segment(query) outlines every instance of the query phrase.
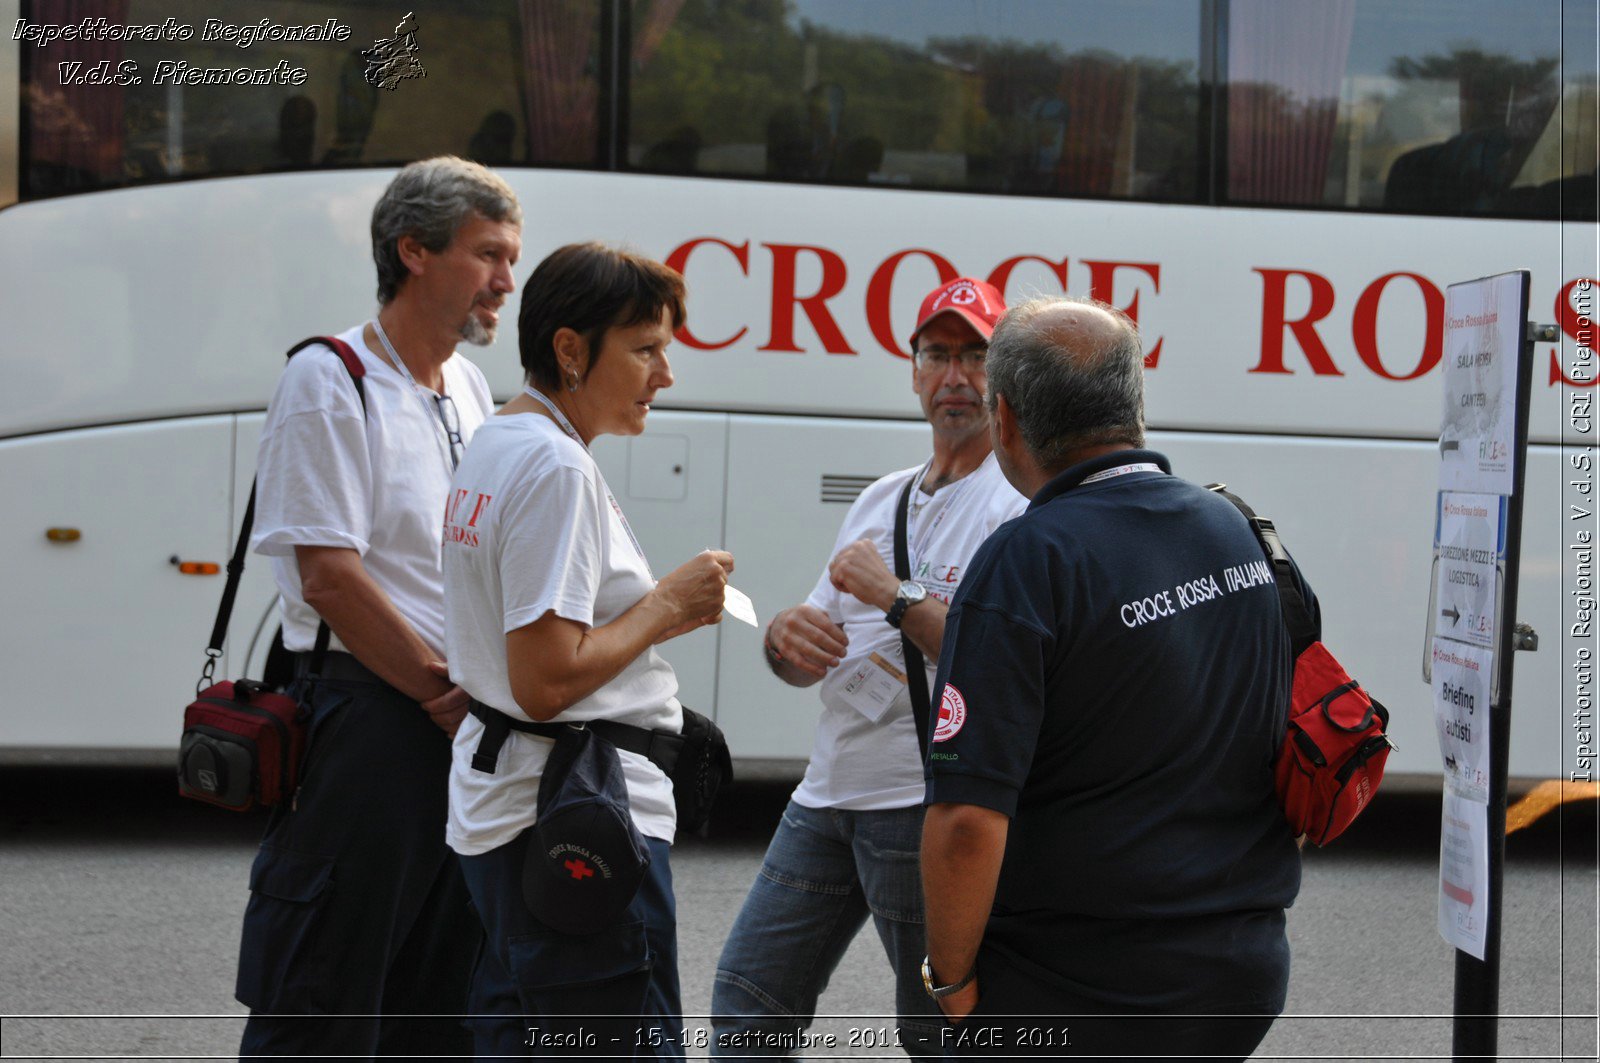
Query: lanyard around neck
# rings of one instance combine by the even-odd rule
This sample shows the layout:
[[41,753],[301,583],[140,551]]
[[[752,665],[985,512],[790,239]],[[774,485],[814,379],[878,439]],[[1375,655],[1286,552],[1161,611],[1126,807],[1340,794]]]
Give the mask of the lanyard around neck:
[[1129,464],[1100,471],[1085,478],[1080,482],[1080,486],[1094,483],[1137,472],[1163,472],[1159,465],[1146,462]]
[[[938,513],[927,528],[917,527],[917,543],[908,543],[909,560],[915,573],[916,560],[929,545],[933,535],[976,474],[976,468],[955,483],[940,489],[948,492]],[[915,476],[908,499],[908,506],[921,495],[922,484],[931,466],[931,457]],[[918,503],[908,516],[913,512],[920,517],[922,510],[937,497],[937,491]]]
[[[443,433],[444,453],[452,477],[459,463],[453,450],[449,435],[450,429],[445,423],[438,399],[449,399],[448,393],[441,391],[435,396],[429,388],[429,394],[424,394],[411,372],[390,341],[377,316],[372,319],[374,330],[389,358],[411,386],[411,391],[422,399],[428,418],[438,423]],[[459,434],[459,408],[456,412]]]
[[575,441],[588,450],[588,446],[566,416],[551,400],[535,389],[530,386],[524,386],[523,393],[541,404],[551,415],[561,429]]
[[[560,428],[587,452],[589,448],[567,418],[551,400],[530,386],[524,386],[523,393],[540,403],[550,414]],[[614,495],[606,482],[603,474],[596,465],[595,470],[606,490],[607,500],[638,555],[645,566],[647,574],[654,580],[647,557]]]

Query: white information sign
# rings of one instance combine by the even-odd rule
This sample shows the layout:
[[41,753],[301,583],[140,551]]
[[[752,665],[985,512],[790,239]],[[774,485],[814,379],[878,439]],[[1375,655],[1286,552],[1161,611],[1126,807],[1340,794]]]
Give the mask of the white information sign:
[[1438,905],[1438,930],[1446,943],[1484,960],[1489,901],[1487,805],[1447,792],[1444,796],[1440,859],[1440,879]]
[[1432,646],[1432,683],[1437,735],[1443,763],[1443,774],[1446,791],[1468,799],[1487,802],[1489,787],[1489,726],[1493,657],[1492,651],[1435,637]]
[[1444,395],[1440,437],[1441,456],[1439,486],[1443,490],[1510,495],[1513,489],[1513,448],[1515,440],[1516,378],[1524,328],[1522,301],[1523,274],[1510,273],[1450,286],[1447,291],[1444,339]]
[[1503,496],[1443,491],[1439,493],[1436,545],[1439,566],[1432,620],[1436,635],[1490,649],[1497,645],[1500,570],[1503,559],[1506,506]]

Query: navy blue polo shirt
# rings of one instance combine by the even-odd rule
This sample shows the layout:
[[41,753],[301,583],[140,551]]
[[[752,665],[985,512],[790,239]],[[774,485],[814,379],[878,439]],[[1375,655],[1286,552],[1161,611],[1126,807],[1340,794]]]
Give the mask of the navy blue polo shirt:
[[[1023,515],[1000,527],[977,551],[948,614],[934,692],[937,711],[928,764],[927,802],[967,803],[997,810],[1012,818],[993,912],[1049,914],[1093,920],[1191,919],[1284,909],[1300,888],[1299,855],[1276,800],[1271,768],[1284,733],[1292,663],[1271,567],[1247,523],[1227,499],[1171,475],[1165,456],[1129,449],[1079,463],[1047,483]],[[1313,617],[1318,606],[1301,580]]]

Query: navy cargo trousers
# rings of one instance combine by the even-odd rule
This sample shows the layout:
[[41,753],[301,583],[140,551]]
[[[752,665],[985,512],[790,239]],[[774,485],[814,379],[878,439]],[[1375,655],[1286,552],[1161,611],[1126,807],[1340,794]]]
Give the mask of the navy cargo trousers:
[[463,1025],[470,975],[484,933],[470,903],[456,856],[444,842],[451,741],[412,700],[374,677],[368,682],[322,679],[313,692],[310,742],[300,789],[294,803],[275,808],[253,867],[240,951],[236,998],[251,1009],[240,1049],[241,1056],[371,1056],[456,1057],[471,1054],[471,1037]]

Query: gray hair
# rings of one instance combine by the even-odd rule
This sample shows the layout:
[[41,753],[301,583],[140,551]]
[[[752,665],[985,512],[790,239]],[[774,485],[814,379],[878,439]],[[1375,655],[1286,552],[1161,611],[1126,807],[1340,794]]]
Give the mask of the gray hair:
[[[1096,300],[1062,296],[1033,299],[1011,308],[993,330],[987,358],[988,402],[992,414],[998,396],[1003,395],[1015,418],[1025,447],[1044,470],[1057,471],[1065,467],[1072,452],[1087,447],[1111,444],[1144,445],[1143,350],[1136,326],[1122,311]],[[1068,339],[1048,311],[1074,305],[1094,308],[1108,313],[1118,325],[1114,340],[1095,349],[1082,349],[1083,343],[1066,346]]]
[[400,258],[397,243],[402,236],[412,235],[430,252],[444,251],[460,227],[474,214],[521,227],[522,213],[514,192],[503,179],[482,165],[453,156],[439,156],[408,164],[399,171],[374,208],[371,224],[372,250],[378,277],[378,300],[386,306],[395,296],[409,272]]

